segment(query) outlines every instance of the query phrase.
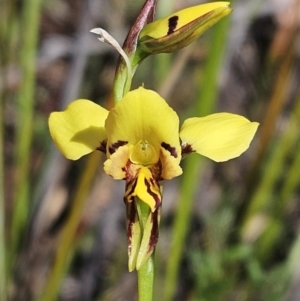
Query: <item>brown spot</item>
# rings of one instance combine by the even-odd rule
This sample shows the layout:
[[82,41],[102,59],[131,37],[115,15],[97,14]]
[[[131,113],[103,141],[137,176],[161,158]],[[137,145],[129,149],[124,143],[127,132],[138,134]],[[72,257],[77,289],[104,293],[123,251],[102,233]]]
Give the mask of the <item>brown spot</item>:
[[148,248],[148,252],[149,252],[155,249],[158,240],[159,232],[159,228],[158,219],[159,211],[160,209],[158,208],[157,210],[152,213],[151,214],[152,222],[152,226],[150,238]]
[[126,203],[126,207],[127,223],[127,231],[128,249],[128,253],[130,256],[132,249],[132,228],[133,224],[137,221],[138,217],[137,218],[137,213],[135,205],[132,201],[131,203]]
[[158,181],[162,181],[164,179],[161,177],[162,169],[162,164],[160,160],[159,162],[158,162],[154,165],[150,167],[149,168],[152,174],[154,180],[155,179],[158,183]]
[[128,160],[125,166],[122,167],[122,169],[125,173],[125,179],[127,183],[131,183],[136,179],[136,175],[137,175],[140,169],[140,167],[134,164],[129,160]]
[[133,180],[126,183],[125,194],[124,199],[125,203],[131,203],[134,199],[134,197],[132,195],[134,192],[137,182],[137,178],[134,178]]
[[174,16],[170,18],[169,17],[168,24],[168,30],[167,35],[169,35],[173,33],[176,29],[178,22],[179,17],[178,16]]
[[110,154],[113,154],[119,147],[124,145],[128,143],[127,141],[118,141],[114,143],[110,146],[109,146],[108,150]]
[[176,158],[178,157],[178,155],[175,147],[172,147],[171,145],[164,142],[162,142],[161,145],[165,150],[169,151],[169,152],[171,155],[172,156]]
[[180,153],[182,153],[182,157],[183,157],[191,153],[196,152],[191,148],[193,147],[189,144],[182,144],[181,147],[182,152]]
[[104,153],[106,153],[107,140],[103,140],[102,142],[101,140],[100,146],[95,149],[98,150]]

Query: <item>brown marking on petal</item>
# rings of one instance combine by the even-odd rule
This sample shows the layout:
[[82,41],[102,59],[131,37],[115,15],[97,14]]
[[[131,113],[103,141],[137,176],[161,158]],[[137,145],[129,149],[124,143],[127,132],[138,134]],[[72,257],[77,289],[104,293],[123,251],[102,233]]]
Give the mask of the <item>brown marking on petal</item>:
[[164,142],[162,142],[161,145],[165,150],[169,151],[170,155],[176,158],[178,157],[178,155],[175,147],[172,147],[171,145]]
[[162,181],[164,179],[161,177],[162,169],[162,164],[160,160],[159,162],[158,162],[154,165],[149,168],[152,174],[153,179],[155,179],[158,183],[158,181]]
[[98,150],[104,153],[106,153],[107,142],[107,138],[106,140],[104,140],[100,142],[100,146],[95,149]]
[[126,183],[126,187],[125,191],[124,200],[125,203],[133,203],[134,198],[133,194],[135,190],[137,182],[137,178],[135,178],[131,181]]
[[127,141],[122,141],[120,140],[114,143],[110,146],[109,146],[108,150],[110,154],[113,154],[119,147],[124,145],[128,143]]
[[136,175],[137,175],[141,167],[134,164],[133,164],[129,159],[124,167],[122,167],[123,172],[124,170],[125,172],[125,179],[127,183],[132,182],[135,178],[136,180]]
[[127,233],[128,243],[132,242],[131,241],[132,235],[132,224],[134,223],[135,219],[135,207],[133,203],[126,203],[126,207],[127,223]]
[[155,182],[153,178],[152,179],[151,177],[150,182],[152,186],[155,185]]
[[159,233],[159,224],[160,208],[159,208],[152,213],[150,213],[151,215],[151,219],[152,225],[151,232],[148,243],[148,247],[147,252],[148,254],[153,252],[154,251],[158,241]]
[[138,215],[137,213],[135,204],[132,202],[130,203],[126,203],[126,207],[127,225],[127,233],[128,251],[128,255],[130,255],[132,250],[132,228],[134,223],[138,221]]
[[159,233],[159,224],[158,220],[159,210],[161,209],[158,209],[151,213],[152,223],[153,225],[151,230],[151,234],[149,242],[149,251],[152,250],[154,250],[158,241]]
[[177,16],[171,16],[173,17],[169,18],[168,23],[168,30],[167,35],[169,35],[173,33],[176,29],[178,24],[178,21],[179,17]]
[[151,186],[157,186],[159,187],[158,183],[153,179],[153,182],[149,181],[146,178],[144,181],[145,185],[147,188],[147,193],[152,196],[152,197],[155,201],[155,209],[159,208],[160,205],[161,207],[161,195],[156,194],[156,193],[151,190]]
[[183,157],[191,153],[196,152],[193,150],[191,145],[186,143],[183,143],[181,146],[181,151],[182,157]]

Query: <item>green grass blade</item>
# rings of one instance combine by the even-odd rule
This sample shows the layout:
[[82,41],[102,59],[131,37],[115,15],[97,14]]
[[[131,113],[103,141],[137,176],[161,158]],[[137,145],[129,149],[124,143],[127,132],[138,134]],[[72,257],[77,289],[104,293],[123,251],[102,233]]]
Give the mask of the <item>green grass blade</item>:
[[4,187],[4,152],[3,148],[4,144],[3,129],[4,120],[3,109],[3,99],[0,99],[0,276],[0,300],[6,301],[6,259],[5,236],[5,208]]
[[[188,221],[191,213],[194,197],[197,187],[197,182],[194,181],[200,176],[203,169],[204,159],[196,156],[192,156],[186,159],[186,164],[184,167],[184,171],[181,188],[179,201],[179,205],[175,219],[173,232],[173,236],[169,258],[167,265],[165,284],[164,301],[171,301],[175,293],[177,285],[176,285],[180,263],[182,257],[185,238],[189,228]],[[229,23],[229,17],[216,25],[213,29],[213,34],[210,46],[210,50],[204,70],[204,80],[201,86],[202,88],[199,94],[198,101],[195,108],[196,116],[203,116],[212,112],[215,106],[218,90],[218,74],[222,60],[222,52],[225,44],[227,31]]]
[[22,30],[20,34],[22,46],[20,50],[21,82],[17,97],[17,107],[18,121],[16,131],[16,150],[15,154],[16,170],[16,182],[12,223],[11,256],[14,256],[21,238],[21,234],[26,223],[30,205],[29,198],[29,180],[30,156],[32,136],[32,128],[34,108],[35,92],[35,67],[39,27],[41,0],[29,0],[24,2],[24,9],[21,24]]
[[70,215],[60,237],[60,243],[58,247],[53,268],[52,269],[49,274],[45,289],[43,295],[39,300],[46,301],[52,301],[56,300],[63,276],[64,275],[70,260],[70,256],[74,248],[76,233],[80,221],[87,196],[91,188],[92,183],[98,168],[101,156],[100,152],[93,152],[87,159],[87,161],[79,182],[78,187],[74,196],[72,209],[71,210]]

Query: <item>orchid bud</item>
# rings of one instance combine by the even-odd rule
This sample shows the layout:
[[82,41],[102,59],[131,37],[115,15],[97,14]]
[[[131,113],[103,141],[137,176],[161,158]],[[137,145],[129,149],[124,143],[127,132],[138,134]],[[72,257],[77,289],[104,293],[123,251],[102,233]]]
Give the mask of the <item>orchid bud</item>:
[[229,14],[232,10],[229,6],[230,2],[214,2],[212,3],[204,4],[187,8],[177,12],[169,16],[148,24],[144,27],[140,33],[138,41],[138,46],[141,51],[149,54],[168,53],[178,50],[190,44],[209,28],[221,19]]

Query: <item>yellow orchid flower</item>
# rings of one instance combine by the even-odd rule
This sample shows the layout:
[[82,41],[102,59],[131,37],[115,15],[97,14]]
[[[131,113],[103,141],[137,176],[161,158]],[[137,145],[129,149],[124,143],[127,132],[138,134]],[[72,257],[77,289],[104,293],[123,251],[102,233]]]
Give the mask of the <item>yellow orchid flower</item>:
[[221,19],[229,14],[232,10],[229,6],[230,2],[213,2],[211,3],[203,4],[187,8],[161,19],[148,24],[142,29],[139,36],[138,45],[145,53],[152,54],[166,52],[172,52],[188,45],[196,39],[209,28]]
[[[258,127],[258,123],[252,122],[241,116],[228,113],[219,113],[200,118],[187,118],[179,130],[179,119],[175,111],[155,92],[141,87],[127,93],[124,97],[110,112],[98,105],[88,100],[77,100],[70,104],[64,112],[54,112],[50,115],[49,122],[50,133],[57,147],[68,158],[74,160],[95,150],[100,150],[106,154],[107,158],[104,164],[105,172],[117,180],[126,180],[125,202],[127,207],[127,219],[129,263],[129,269],[139,268],[151,254],[155,247],[158,236],[158,227],[162,202],[161,181],[171,179],[178,176],[182,173],[180,162],[183,156],[192,152],[196,152],[217,162],[229,160],[242,154],[249,146]],[[135,203],[136,198],[148,205],[150,213],[143,234],[140,228],[138,212]]]

